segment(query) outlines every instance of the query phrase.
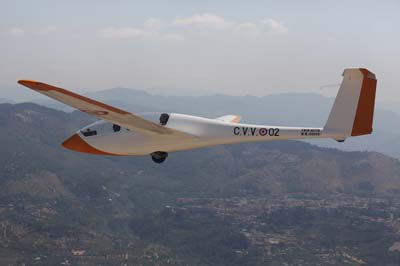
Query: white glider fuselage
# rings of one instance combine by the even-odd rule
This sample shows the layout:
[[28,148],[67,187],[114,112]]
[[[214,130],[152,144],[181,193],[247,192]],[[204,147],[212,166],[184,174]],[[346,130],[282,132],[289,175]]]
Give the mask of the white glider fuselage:
[[[204,147],[225,144],[232,144],[236,143],[275,140],[299,139],[320,138],[336,138],[340,136],[324,132],[322,128],[269,126],[261,125],[244,124],[220,121],[219,120],[181,114],[171,113],[165,127],[185,133],[190,136],[159,135],[156,139],[132,130],[121,128],[116,132],[113,128],[113,124],[105,121],[99,121],[83,129],[78,133],[80,138],[99,151],[103,151],[112,155],[147,155],[155,151],[161,151],[170,152]],[[88,130],[97,134],[90,136],[85,136],[84,133]]]

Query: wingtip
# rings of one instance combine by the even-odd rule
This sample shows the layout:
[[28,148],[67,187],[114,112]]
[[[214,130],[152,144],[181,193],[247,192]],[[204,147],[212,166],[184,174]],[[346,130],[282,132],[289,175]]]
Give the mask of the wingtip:
[[19,84],[36,91],[46,91],[54,89],[54,87],[44,83],[38,81],[32,80],[18,80],[18,82]]
[[27,86],[39,83],[38,81],[32,80],[27,80],[21,79],[23,80],[19,80],[17,81],[20,85]]

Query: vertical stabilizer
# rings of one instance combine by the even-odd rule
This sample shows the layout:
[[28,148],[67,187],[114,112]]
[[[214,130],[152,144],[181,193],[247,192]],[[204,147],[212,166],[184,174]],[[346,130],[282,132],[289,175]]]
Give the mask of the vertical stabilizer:
[[373,118],[375,99],[377,81],[375,75],[367,69],[361,68],[355,68],[351,69],[345,69],[343,75],[343,80],[328,119],[324,129],[325,133],[328,134],[333,135],[336,140],[341,141],[350,136],[358,136],[372,133]]

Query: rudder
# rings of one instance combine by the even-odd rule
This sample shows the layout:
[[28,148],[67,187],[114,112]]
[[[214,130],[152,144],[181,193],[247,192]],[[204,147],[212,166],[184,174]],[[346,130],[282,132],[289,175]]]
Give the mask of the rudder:
[[361,68],[360,70],[363,74],[364,78],[363,77],[363,82],[356,113],[351,136],[356,136],[368,134],[371,134],[373,130],[373,119],[375,100],[377,80],[374,74],[366,69]]
[[334,139],[341,141],[350,136],[357,136],[371,134],[372,130],[375,99],[377,81],[375,75],[375,74],[364,68],[354,68],[352,69],[345,69],[343,73],[343,80],[328,119],[324,129],[325,133],[335,136]]

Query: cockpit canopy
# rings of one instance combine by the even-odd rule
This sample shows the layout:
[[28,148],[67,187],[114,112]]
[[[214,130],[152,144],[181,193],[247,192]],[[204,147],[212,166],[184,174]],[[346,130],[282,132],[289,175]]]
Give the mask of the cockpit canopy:
[[[129,129],[123,128],[119,125],[115,124],[102,120],[100,120],[86,127],[81,130],[81,134],[85,137],[90,137],[102,135],[110,135],[118,133],[130,131]],[[165,126],[168,122],[169,118],[169,114],[165,113],[159,113],[154,112],[150,113],[137,114],[141,117],[154,123],[159,124]]]
[[121,127],[112,123],[106,121],[100,120],[86,127],[81,130],[81,134],[86,137],[91,137],[101,135],[113,134],[113,133],[121,131]]

